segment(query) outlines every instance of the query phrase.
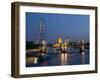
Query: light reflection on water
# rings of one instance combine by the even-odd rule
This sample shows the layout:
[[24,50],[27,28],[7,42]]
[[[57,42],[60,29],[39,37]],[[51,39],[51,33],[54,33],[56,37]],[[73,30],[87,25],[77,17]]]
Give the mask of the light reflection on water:
[[26,64],[34,64],[38,63],[38,58],[36,57],[29,57],[27,58],[26,59]]
[[64,65],[68,63],[68,53],[61,53],[61,65]]
[[70,53],[48,53],[48,56],[45,58],[47,59],[41,60],[40,61],[38,57],[27,57],[26,60],[26,67],[30,67],[45,66],[51,66],[66,65],[76,65],[85,64],[89,64],[89,50],[87,50],[87,51],[79,53],[80,52],[76,52],[72,53],[74,52]]
[[85,65],[85,52],[81,52],[82,55],[81,56],[82,61],[81,59],[83,65],[84,63]]

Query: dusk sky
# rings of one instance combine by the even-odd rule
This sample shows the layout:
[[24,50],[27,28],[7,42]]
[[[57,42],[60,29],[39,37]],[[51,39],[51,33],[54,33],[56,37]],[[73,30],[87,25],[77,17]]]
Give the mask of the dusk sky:
[[58,14],[44,13],[40,13],[26,12],[26,40],[29,41],[33,41],[37,43],[39,40],[39,31],[40,19],[43,18],[45,22],[46,28],[46,37],[47,43],[54,43],[58,40],[56,39],[60,37],[63,39],[67,38],[68,36],[70,40],[70,41],[74,41],[85,40],[87,43],[89,40],[89,15],[81,15],[65,14]]

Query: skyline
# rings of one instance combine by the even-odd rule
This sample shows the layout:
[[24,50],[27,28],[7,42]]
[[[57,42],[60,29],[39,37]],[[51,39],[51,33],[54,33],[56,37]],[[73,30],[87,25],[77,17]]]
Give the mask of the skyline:
[[86,40],[84,41],[89,42],[89,15],[82,15],[66,14],[58,14],[44,13],[40,13],[26,12],[26,40],[29,41],[34,41],[36,44],[39,40],[39,31],[40,19],[43,18],[45,22],[46,28],[46,35],[47,43],[55,43],[57,40],[57,38],[61,37],[63,40],[67,38],[68,36],[70,40],[70,41],[74,42],[82,40]]

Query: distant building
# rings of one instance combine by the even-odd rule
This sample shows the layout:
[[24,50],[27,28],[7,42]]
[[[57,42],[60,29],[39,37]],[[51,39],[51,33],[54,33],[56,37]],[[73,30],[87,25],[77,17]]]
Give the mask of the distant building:
[[63,42],[62,38],[58,38],[57,41],[57,43],[53,45],[55,48],[58,48],[62,46]]
[[62,38],[58,38],[57,41],[57,43],[52,46],[56,48],[58,48],[56,49],[63,51],[61,52],[66,52],[68,49],[69,42],[69,38],[65,40],[62,40]]
[[62,44],[63,42],[62,38],[58,38],[57,41],[58,44]]

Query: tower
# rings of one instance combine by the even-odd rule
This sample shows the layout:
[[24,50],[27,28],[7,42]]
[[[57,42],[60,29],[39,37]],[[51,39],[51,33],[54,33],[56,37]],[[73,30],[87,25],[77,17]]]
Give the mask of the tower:
[[85,44],[84,46],[85,42],[83,39],[80,44],[80,52],[84,52],[85,48]]

